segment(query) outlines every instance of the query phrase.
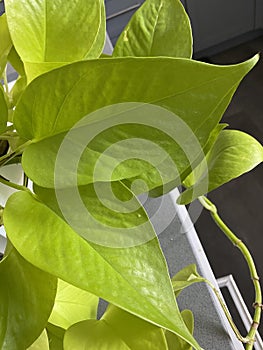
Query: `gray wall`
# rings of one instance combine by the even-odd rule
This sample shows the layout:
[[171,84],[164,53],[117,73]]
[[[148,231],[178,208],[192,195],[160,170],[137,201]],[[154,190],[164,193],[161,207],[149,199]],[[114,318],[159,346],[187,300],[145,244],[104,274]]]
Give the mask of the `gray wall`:
[[[215,46],[244,36],[243,42],[246,39],[245,34],[252,33],[256,30],[263,29],[263,0],[181,0],[189,15],[192,25],[194,40],[194,53],[203,51]],[[105,0],[107,16],[107,30],[114,46],[119,35],[135,11],[145,1],[141,0]]]

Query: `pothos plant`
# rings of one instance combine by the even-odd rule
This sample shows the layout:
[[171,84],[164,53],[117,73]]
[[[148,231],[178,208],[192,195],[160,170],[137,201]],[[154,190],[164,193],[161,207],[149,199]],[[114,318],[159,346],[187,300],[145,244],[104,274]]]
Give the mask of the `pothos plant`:
[[[252,169],[262,161],[263,155],[262,147],[255,139],[243,132],[227,129],[220,121],[239,83],[257,62],[257,56],[237,65],[219,66],[199,62],[192,59],[192,38],[189,20],[179,0],[147,0],[134,15],[120,36],[111,56],[103,55],[105,36],[105,10],[103,0],[78,0],[74,1],[50,0],[5,0],[5,14],[0,17],[0,71],[3,81],[0,91],[0,137],[3,151],[0,160],[1,167],[20,162],[24,173],[23,184],[15,183],[1,175],[0,182],[16,190],[8,199],[1,211],[1,219],[7,234],[7,246],[0,264],[0,346],[2,350],[41,349],[152,349],[200,350],[201,346],[193,336],[193,316],[190,310],[179,311],[176,298],[182,289],[196,282],[205,282],[193,266],[187,267],[171,279],[158,240],[148,217],[136,195],[146,192],[153,196],[159,196],[182,184],[186,187],[177,201],[183,205],[198,198],[232,242],[240,248],[249,265],[256,293],[254,322],[248,335],[243,338],[235,328],[237,336],[245,343],[248,350],[252,349],[262,305],[260,285],[253,260],[247,249],[221,220],[214,205],[206,198],[206,193]],[[11,90],[7,82],[6,67],[9,62],[20,75]],[[108,301],[109,305],[102,317],[97,321],[97,309],[99,297]],[[34,187],[27,186],[29,179]]]

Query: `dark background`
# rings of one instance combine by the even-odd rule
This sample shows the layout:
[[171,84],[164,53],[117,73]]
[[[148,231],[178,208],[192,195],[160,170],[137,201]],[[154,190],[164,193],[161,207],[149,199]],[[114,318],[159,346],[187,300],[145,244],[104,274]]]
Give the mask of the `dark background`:
[[[254,170],[228,183],[209,194],[209,198],[217,205],[219,212],[224,220],[249,248],[255,259],[258,269],[259,276],[263,277],[263,256],[262,252],[263,244],[263,234],[262,230],[263,224],[263,168],[262,164]],[[213,222],[208,212],[203,211],[195,225],[200,239],[203,245],[216,277],[232,274],[250,311],[253,311],[252,304],[254,300],[254,293],[248,269],[244,260],[238,249],[231,244],[227,240]],[[252,135],[263,144],[263,60],[262,56],[259,62],[243,81],[240,85],[229,107],[224,116],[223,121],[229,124],[231,128],[244,131]],[[260,37],[208,58],[206,60],[213,63],[223,64],[236,63],[246,59],[263,50],[263,36]],[[263,334],[263,328],[261,324],[261,334]]]

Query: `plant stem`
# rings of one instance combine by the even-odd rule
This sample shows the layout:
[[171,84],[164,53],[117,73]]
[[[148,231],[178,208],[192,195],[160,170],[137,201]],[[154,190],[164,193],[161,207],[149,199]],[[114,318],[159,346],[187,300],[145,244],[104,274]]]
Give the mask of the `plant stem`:
[[31,191],[26,187],[22,185],[17,184],[12,182],[7,179],[6,179],[2,176],[0,176],[0,183],[4,184],[4,185],[8,186],[17,190],[21,190],[26,191],[31,193]]
[[227,237],[241,252],[247,263],[253,283],[254,287],[255,295],[255,301],[253,305],[255,309],[253,320],[253,322],[246,338],[250,340],[246,345],[246,350],[252,350],[255,341],[255,337],[260,321],[262,309],[262,293],[258,275],[255,264],[250,252],[246,246],[228,227],[223,221],[218,214],[216,206],[207,198],[204,196],[198,198],[200,202],[207,210],[209,210],[211,215],[215,222]]
[[3,166],[9,161],[13,158],[22,153],[25,148],[30,144],[31,144],[31,141],[29,140],[20,146],[13,152],[5,155],[1,157],[0,158],[0,167]]
[[209,280],[205,279],[205,281],[210,287],[213,291],[217,298],[226,316],[228,321],[230,324],[237,338],[243,343],[247,343],[251,340],[250,339],[247,335],[247,337],[243,337],[239,331],[232,318],[221,296],[219,291],[216,288]]

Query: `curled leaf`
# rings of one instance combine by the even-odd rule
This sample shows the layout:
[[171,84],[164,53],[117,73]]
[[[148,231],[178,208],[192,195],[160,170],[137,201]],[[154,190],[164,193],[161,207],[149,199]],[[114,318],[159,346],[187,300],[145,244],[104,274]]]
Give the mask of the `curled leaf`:
[[196,178],[196,182],[182,193],[178,199],[178,203],[186,204],[203,195],[234,179],[251,170],[263,161],[263,148],[261,144],[251,136],[243,132],[236,130],[223,130],[219,135],[211,150],[207,155],[206,159],[206,163],[201,163],[195,173],[200,175]]

